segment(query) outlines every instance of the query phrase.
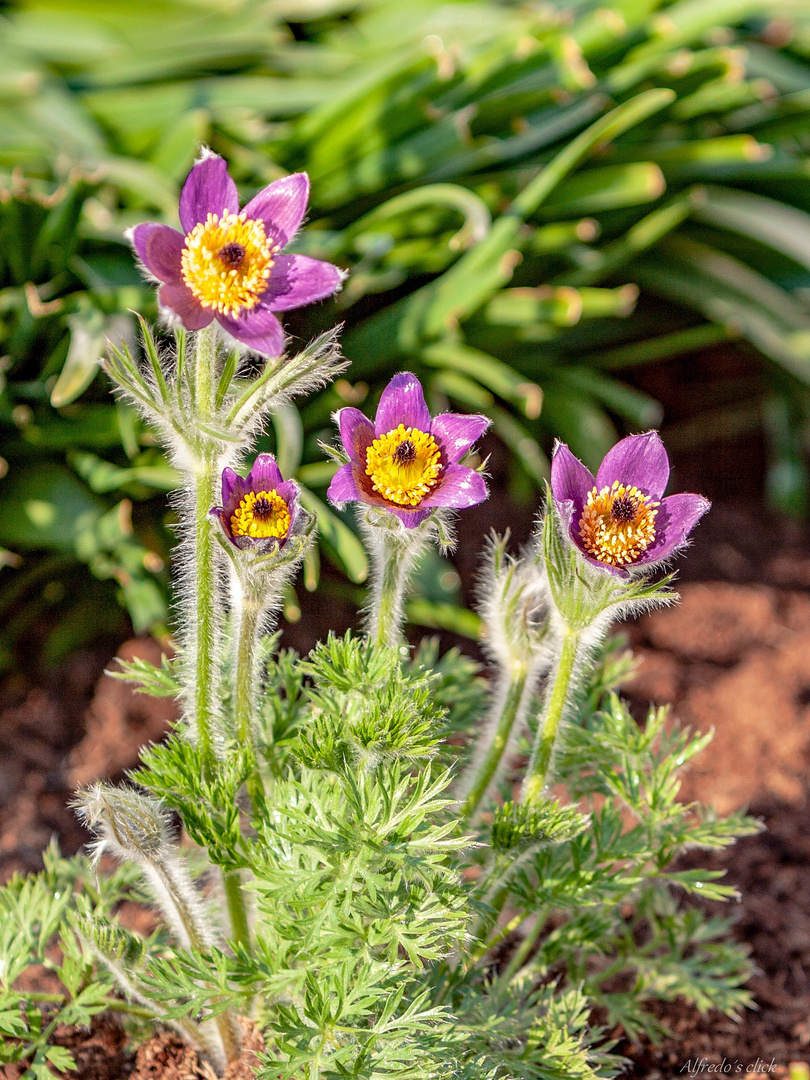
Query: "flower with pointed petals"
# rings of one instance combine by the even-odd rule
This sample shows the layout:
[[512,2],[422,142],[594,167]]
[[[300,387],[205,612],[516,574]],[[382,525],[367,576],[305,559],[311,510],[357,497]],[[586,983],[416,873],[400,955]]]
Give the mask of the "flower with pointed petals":
[[295,529],[300,512],[298,501],[298,487],[294,481],[284,481],[276,462],[271,454],[264,453],[258,455],[248,476],[243,478],[229,468],[225,468],[222,475],[222,506],[212,508],[210,515],[218,521],[231,544],[238,549],[254,551],[258,554],[265,554],[283,546]]
[[305,173],[292,174],[265,187],[240,211],[236,185],[229,175],[225,160],[207,151],[192,169],[182,189],[179,206],[182,233],[163,224],[147,223],[138,225],[128,234],[148,275],[160,282],[159,303],[189,330],[202,330],[215,319],[227,334],[257,353],[273,357],[282,354],[285,334],[274,312],[302,307],[330,296],[339,288],[344,274],[331,264],[305,256],[279,254],[299,228],[308,204],[309,180]]
[[553,453],[551,479],[552,495],[568,528],[571,540],[589,562],[613,573],[626,576],[629,570],[663,561],[686,544],[688,535],[710,506],[709,501],[697,494],[684,493],[663,497],[670,473],[668,456],[659,436],[655,431],[624,438],[607,453],[595,477],[571,452],[565,444],[558,443]]
[[358,501],[390,511],[409,528],[417,526],[436,508],[466,508],[482,502],[488,494],[484,480],[478,472],[459,463],[490,423],[486,416],[445,413],[431,419],[419,380],[410,373],[395,375],[383,392],[373,423],[355,408],[345,408],[336,413],[341,439],[350,461],[339,468],[329,487],[328,498],[337,505]]

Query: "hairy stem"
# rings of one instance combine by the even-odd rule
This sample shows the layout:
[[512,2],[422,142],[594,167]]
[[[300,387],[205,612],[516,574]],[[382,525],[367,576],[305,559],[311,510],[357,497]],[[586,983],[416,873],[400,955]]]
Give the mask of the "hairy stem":
[[234,613],[237,624],[235,631],[235,662],[234,711],[237,742],[249,751],[251,769],[246,785],[254,813],[262,806],[265,794],[256,756],[254,721],[259,679],[257,655],[264,607],[252,598],[242,598],[241,602],[234,605]]
[[568,704],[572,680],[576,666],[579,641],[579,634],[573,628],[566,626],[556,669],[545,709],[534,743],[523,790],[523,802],[531,803],[539,798],[544,790],[560,724]]
[[473,762],[467,777],[462,782],[462,789],[466,794],[461,810],[462,821],[473,818],[499,767],[518,716],[525,716],[533,688],[533,680],[528,680],[528,671],[525,664],[516,664],[511,673],[502,668],[494,695],[489,721],[484,730],[492,733],[490,742],[480,759]]
[[[215,443],[203,438],[200,442],[194,477],[194,576],[190,615],[192,628],[194,685],[193,690],[193,711],[196,734],[205,769],[211,774],[216,766],[216,724],[219,713],[219,690],[221,622],[217,594],[217,566],[214,534],[208,514],[217,501],[217,486],[219,479],[219,454]],[[198,421],[208,422],[214,415],[218,379],[217,366],[218,350],[215,325],[197,333],[193,378],[195,414]],[[250,934],[246,904],[238,875],[223,873],[223,886],[232,933],[235,940],[248,946]],[[225,1014],[216,1022],[229,1060],[239,1052],[239,1029],[232,1017]]]
[[[184,872],[179,866],[160,858],[153,858],[145,863],[144,867],[152,881],[158,900],[162,896],[174,909],[172,921],[181,940],[186,947],[204,954],[210,947],[212,938],[200,904],[192,890]],[[213,1019],[227,1063],[237,1059],[241,1051],[241,1029],[232,1009],[226,1009]],[[240,891],[238,901],[244,912],[244,900]]]
[[[193,714],[197,740],[207,769],[212,771],[215,755],[214,746],[219,667],[218,652],[219,627],[216,615],[216,567],[213,531],[207,514],[216,501],[217,465],[217,450],[203,442],[193,479],[194,515],[194,578],[189,615],[192,620],[194,683]],[[197,334],[194,377],[196,413],[199,420],[209,420],[213,412],[217,378],[216,373],[217,343],[213,326]]]
[[368,531],[370,541],[372,572],[372,585],[368,624],[368,635],[376,645],[393,646],[400,642],[402,625],[404,618],[404,600],[405,590],[416,559],[423,549],[425,542],[421,537],[411,536],[404,538],[395,531],[380,527],[371,527]]

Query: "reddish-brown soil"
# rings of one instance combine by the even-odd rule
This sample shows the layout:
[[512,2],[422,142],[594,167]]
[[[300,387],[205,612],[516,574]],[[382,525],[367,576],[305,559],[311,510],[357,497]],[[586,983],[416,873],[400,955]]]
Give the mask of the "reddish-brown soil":
[[[205,1061],[201,1060],[195,1050],[171,1031],[161,1031],[156,1033],[138,1048],[130,1080],[217,1080],[217,1075]],[[243,1032],[241,1057],[228,1065],[223,1074],[223,1080],[252,1080],[255,1076],[254,1066],[258,1061],[257,1055],[265,1050],[264,1039],[255,1024],[243,1017],[241,1023]]]
[[[647,616],[630,630],[641,662],[638,674],[623,690],[641,713],[649,703],[673,702],[675,716],[699,730],[715,729],[714,741],[692,764],[682,786],[681,797],[713,804],[721,813],[744,807],[764,820],[766,831],[742,841],[722,856],[694,855],[694,865],[721,867],[741,894],[734,935],[750,948],[758,970],[750,986],[759,1007],[735,1022],[717,1014],[699,1018],[694,1009],[677,1004],[658,1007],[657,1013],[675,1035],[661,1046],[621,1047],[635,1062],[629,1076],[649,1080],[687,1074],[683,1066],[726,1062],[743,1074],[787,1076],[790,1062],[810,1063],[810,594],[775,587],[718,583],[684,584],[680,608]],[[770,1069],[755,1070],[758,1059]],[[712,907],[721,914],[725,904]]]
[[[768,828],[713,861],[741,891],[734,934],[750,947],[759,972],[750,984],[758,1005],[737,1023],[715,1015],[704,1018],[680,1004],[662,1006],[658,1013],[675,1034],[660,1047],[619,1045],[633,1061],[628,1076],[646,1080],[707,1072],[709,1064],[731,1064],[725,1073],[787,1077],[789,1063],[810,1062],[810,546],[803,535],[774,518],[729,505],[718,507],[699,531],[694,550],[686,561],[681,607],[645,617],[627,630],[641,666],[625,690],[639,716],[652,703],[672,702],[678,718],[702,730],[715,728],[715,740],[684,776],[683,797],[712,803],[722,812],[744,806],[763,818]],[[0,875],[37,868],[40,851],[54,833],[65,851],[76,850],[84,837],[67,805],[72,788],[97,776],[115,777],[136,763],[138,745],[162,736],[174,714],[170,703],[132,694],[123,684],[101,677],[105,658],[87,654],[37,685],[7,685],[0,722]],[[203,1065],[164,1032],[142,1046],[135,1061],[125,1056],[119,1027],[104,1018],[88,1034],[62,1033],[81,1063],[78,1075],[89,1080],[114,1080],[135,1068],[134,1077],[174,1080],[204,1076]],[[131,641],[120,654],[157,659],[157,646],[151,641]],[[251,1070],[245,1062],[230,1080],[246,1080]],[[699,852],[703,866],[711,857]]]
[[[173,702],[133,693],[126,684],[102,675],[110,659],[88,653],[76,656],[67,667],[48,676],[41,685],[22,690],[12,682],[5,695],[18,698],[0,713],[0,881],[16,869],[22,872],[39,868],[41,851],[55,833],[64,852],[73,853],[87,838],[67,804],[73,788],[97,778],[115,778],[137,764],[139,746],[162,738],[177,710]],[[125,643],[118,652],[123,659],[143,658],[159,664],[161,649],[153,639],[140,639]]]

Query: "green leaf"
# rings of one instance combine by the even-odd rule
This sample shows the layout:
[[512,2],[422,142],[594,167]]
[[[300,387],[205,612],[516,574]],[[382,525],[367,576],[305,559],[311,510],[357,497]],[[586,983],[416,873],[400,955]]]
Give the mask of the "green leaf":
[[56,408],[61,408],[79,397],[93,380],[99,369],[100,362],[106,350],[105,321],[101,312],[86,301],[79,308],[78,312],[66,319],[70,330],[70,343],[65,363],[51,393],[50,402]]
[[47,1061],[60,1071],[75,1070],[77,1066],[74,1057],[65,1047],[52,1045],[46,1049],[45,1054]]
[[660,198],[667,185],[658,165],[651,162],[636,162],[627,165],[607,166],[580,172],[564,181],[545,201],[542,211],[543,217],[572,217],[621,207],[638,205]]
[[12,468],[5,479],[0,482],[0,542],[19,549],[44,548],[60,551],[74,550],[78,537],[94,526],[102,516],[105,507],[71,472],[55,464],[46,463],[27,467]]
[[475,641],[479,640],[481,635],[481,619],[477,614],[467,609],[448,603],[438,603],[422,598],[417,598],[406,602],[406,618],[410,623],[434,629],[446,630]]

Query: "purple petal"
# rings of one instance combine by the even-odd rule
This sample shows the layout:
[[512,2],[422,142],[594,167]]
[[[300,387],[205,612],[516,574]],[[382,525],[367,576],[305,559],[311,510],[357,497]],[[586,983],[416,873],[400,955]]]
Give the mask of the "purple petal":
[[575,457],[566,444],[558,442],[553,451],[551,467],[551,489],[554,500],[559,504],[568,502],[572,504],[572,520],[577,519],[590,491],[596,486],[596,480],[588,469]]
[[645,434],[626,437],[614,446],[604,458],[597,474],[596,483],[600,491],[605,486],[610,487],[615,480],[626,485],[634,485],[654,500],[660,500],[669,480],[670,468],[667,453],[657,432],[652,431]]
[[243,209],[249,219],[260,219],[264,222],[267,234],[279,247],[284,247],[296,233],[306,212],[309,196],[309,179],[306,173],[295,173],[272,183],[257,194]]
[[217,316],[218,321],[226,332],[253,351],[268,357],[278,357],[284,350],[284,332],[280,323],[268,308],[259,303],[255,308],[235,319],[221,315]]
[[618,566],[600,561],[592,556],[584,549],[580,548],[581,553],[587,562],[596,567],[617,576],[626,578],[630,576],[629,572],[635,566],[637,566],[640,560],[635,563],[624,566]]
[[400,373],[392,379],[382,393],[375,419],[375,432],[378,437],[396,429],[400,424],[418,429],[423,432],[430,432],[431,419],[425,400],[421,384],[415,376],[409,373]]
[[338,268],[329,263],[302,255],[280,255],[275,257],[267,290],[262,295],[262,303],[276,311],[283,311],[301,307],[325,299],[337,291],[344,277]]
[[223,471],[221,479],[222,493],[222,499],[223,507],[229,507],[234,490],[237,475],[231,468],[227,467]]
[[181,192],[179,207],[180,220],[185,233],[190,233],[198,223],[205,221],[209,212],[221,216],[226,209],[235,214],[239,212],[239,199],[235,183],[228,174],[227,165],[224,159],[216,155],[209,155],[194,165],[185,182]]
[[420,508],[426,509],[439,506],[461,509],[482,503],[488,496],[488,490],[483,477],[475,470],[456,464],[451,464],[444,470],[440,483],[420,502]]
[[222,507],[214,507],[209,510],[208,517],[219,522],[228,538],[234,546],[238,546],[235,542],[230,525],[230,519]]
[[135,227],[131,234],[132,242],[141,261],[149,273],[162,282],[178,282],[181,278],[181,256],[185,243],[185,237],[177,231],[167,226],[154,223],[144,223]]
[[222,495],[223,511],[229,520],[241,501],[251,488],[247,479],[238,474],[230,468],[226,467],[222,474]]
[[284,482],[282,475],[273,456],[268,453],[262,453],[257,456],[251,469],[246,479],[248,485],[248,489],[254,492],[263,491],[269,492],[280,487]]
[[340,410],[337,414],[337,419],[341,438],[344,448],[351,458],[359,463],[365,468],[365,453],[375,436],[375,430],[370,420],[356,408],[347,407]]
[[487,417],[480,415],[467,415],[444,413],[432,419],[430,432],[441,447],[444,457],[448,463],[453,464],[459,462],[492,422]]
[[657,513],[655,540],[634,565],[644,564],[665,559],[685,543],[689,534],[703,515],[709,510],[711,503],[703,497],[692,493],[680,493],[663,499]]
[[414,528],[417,526],[430,515],[431,510],[406,510],[402,508],[392,506],[388,503],[388,509],[400,519],[407,528]]
[[363,501],[363,495],[355,483],[352,466],[348,464],[344,464],[338,469],[329,486],[327,493],[328,500],[334,504],[340,504],[357,501]]
[[276,490],[279,496],[286,502],[291,515],[291,520],[294,516],[294,509],[298,500],[299,488],[295,481],[284,481],[277,485]]
[[160,287],[158,294],[160,304],[171,311],[176,315],[187,330],[200,330],[210,325],[214,318],[213,312],[203,307],[184,283],[167,283]]

